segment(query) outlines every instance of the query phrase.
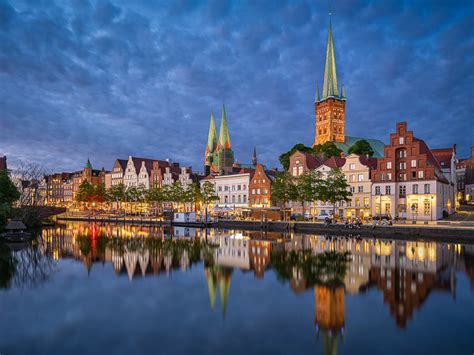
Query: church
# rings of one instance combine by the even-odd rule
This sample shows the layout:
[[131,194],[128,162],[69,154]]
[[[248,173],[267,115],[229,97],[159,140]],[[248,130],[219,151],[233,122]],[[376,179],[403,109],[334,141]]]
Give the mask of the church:
[[334,142],[337,147],[342,150],[345,155],[348,155],[349,148],[356,142],[360,140],[366,140],[370,145],[374,152],[373,157],[378,158],[382,157],[384,153],[384,144],[381,140],[349,136],[345,135],[345,118],[346,96],[343,82],[339,91],[338,83],[332,31],[331,16],[329,22],[323,84],[321,95],[317,84],[314,104],[315,118],[315,136],[313,146],[325,143],[329,141]]
[[219,132],[219,137],[216,133],[216,127],[213,112],[211,112],[210,122],[208,134],[208,140],[205,151],[204,161],[205,175],[209,175],[210,173],[219,174],[226,174],[232,172],[234,161],[234,153],[231,147],[230,138],[224,104],[222,107],[222,113]]

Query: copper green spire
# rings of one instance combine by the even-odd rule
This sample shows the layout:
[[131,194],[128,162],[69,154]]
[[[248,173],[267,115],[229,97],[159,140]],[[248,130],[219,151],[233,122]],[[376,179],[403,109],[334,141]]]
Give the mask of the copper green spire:
[[91,169],[92,171],[92,166],[90,162],[89,158],[88,158],[84,168]]
[[220,128],[218,146],[222,149],[231,149],[230,138],[227,123],[225,108],[224,103],[222,106],[222,116],[220,124]]
[[334,52],[334,48],[332,35],[332,31],[331,16],[329,19],[328,37],[327,40],[326,57],[324,75],[324,79],[322,93],[322,98],[323,100],[329,97],[338,97],[338,89],[337,78],[335,57]]
[[210,122],[208,136],[207,149],[208,147],[209,152],[213,152],[217,145],[217,138],[215,122],[215,121],[212,109],[211,111]]
[[320,101],[319,86],[317,83],[315,98],[315,101],[313,102],[318,102]]

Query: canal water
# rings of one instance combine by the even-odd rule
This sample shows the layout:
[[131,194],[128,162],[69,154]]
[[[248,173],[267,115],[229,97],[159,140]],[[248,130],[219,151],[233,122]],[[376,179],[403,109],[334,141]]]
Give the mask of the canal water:
[[0,244],[0,354],[271,354],[472,354],[474,350],[474,245],[446,244],[431,242],[386,240],[261,232],[187,229],[95,224],[68,223],[44,231],[32,245],[13,247]]

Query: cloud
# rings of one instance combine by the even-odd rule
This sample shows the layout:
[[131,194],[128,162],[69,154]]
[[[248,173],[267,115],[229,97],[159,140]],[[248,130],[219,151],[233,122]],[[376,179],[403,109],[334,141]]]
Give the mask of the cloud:
[[[210,109],[219,117],[221,104],[225,101],[232,142],[236,157],[241,162],[250,161],[253,145],[257,146],[260,160],[270,166],[278,166],[278,155],[296,143],[312,144],[314,127],[313,101],[316,83],[322,84],[328,18],[326,6],[306,1],[179,1],[160,3],[145,1],[0,1],[0,152],[8,155],[12,164],[19,160],[36,161],[54,170],[72,170],[80,168],[89,156],[95,166],[111,168],[114,160],[132,155],[161,159],[169,158],[201,170]],[[466,1],[454,7],[442,2],[412,2],[386,1],[382,3],[360,0],[333,4],[333,28],[339,82],[344,81],[347,95],[346,130],[348,134],[387,140],[397,121],[406,120],[417,136],[426,140],[431,147],[450,146],[456,142],[461,155],[466,155],[473,136],[472,116],[474,105],[470,97],[474,60],[474,34],[469,15],[473,10],[473,3]]]

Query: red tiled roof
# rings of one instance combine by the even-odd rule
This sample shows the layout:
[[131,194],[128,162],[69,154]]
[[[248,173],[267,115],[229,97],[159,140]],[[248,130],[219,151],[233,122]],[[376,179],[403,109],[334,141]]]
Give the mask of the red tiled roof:
[[321,165],[321,162],[315,157],[311,154],[307,152],[299,152],[302,153],[304,156],[305,154],[306,159],[307,167],[312,170],[315,169]]
[[332,168],[337,168],[342,167],[345,163],[345,158],[342,158],[333,156],[325,161],[323,164]]
[[211,180],[215,179],[215,175],[211,174],[208,175],[203,178],[202,179],[202,180],[207,181],[207,180]]
[[431,149],[432,153],[439,163],[442,168],[450,168],[451,166],[451,160],[453,153],[453,148],[446,148],[442,149]]
[[435,157],[432,152],[424,141],[424,140],[414,137],[413,138],[413,139],[416,143],[416,141],[420,142],[420,153],[422,154],[426,154],[427,156],[427,160],[430,164],[439,169],[441,169],[441,167],[438,161]]
[[360,163],[370,168],[371,169],[376,169],[377,167],[377,158],[368,157],[362,156],[360,156],[359,159]]

